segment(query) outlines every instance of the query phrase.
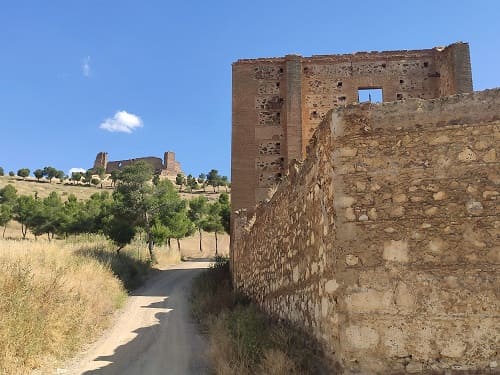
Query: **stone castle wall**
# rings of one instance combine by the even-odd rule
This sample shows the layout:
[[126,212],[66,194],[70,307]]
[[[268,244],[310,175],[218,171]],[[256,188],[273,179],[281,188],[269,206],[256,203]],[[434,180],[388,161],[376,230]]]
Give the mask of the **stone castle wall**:
[[346,373],[378,374],[439,373],[446,371],[468,371],[482,374],[499,373],[500,357],[500,209],[500,89],[429,100],[414,99],[377,105],[365,104],[348,106],[329,113],[313,135],[305,163],[291,165],[287,176],[269,202],[257,208],[254,218],[248,223],[244,214],[236,215],[232,249],[232,270],[236,287],[250,296],[271,314],[296,323],[312,333],[322,344],[328,356],[340,364]]
[[175,176],[179,173],[183,173],[179,162],[175,160],[175,153],[171,151],[164,152],[164,159],[156,157],[143,157],[123,160],[113,161],[108,161],[108,153],[104,152],[99,152],[96,157],[93,167],[93,169],[102,168],[109,174],[114,171],[120,170],[124,167],[139,161],[143,161],[151,165],[155,172],[160,174],[163,176]]
[[164,153],[164,171],[162,172],[164,175],[175,176],[179,173],[183,173],[182,172],[181,166],[179,162],[175,160],[175,153],[171,151],[169,151]]
[[358,101],[358,89],[369,88],[382,88],[384,102],[413,98],[428,99],[472,91],[472,79],[468,43],[456,43],[444,48],[403,51],[391,51],[305,57],[293,55],[278,58],[239,60],[233,64],[232,153],[232,209],[246,208],[251,213],[256,204],[265,200],[273,186],[279,182],[292,159],[303,159],[306,148],[313,133],[328,111],[334,108]]
[[162,171],[164,167],[163,162],[161,158],[153,157],[142,157],[138,158],[116,161],[108,161],[106,168],[106,173],[110,173],[116,170],[120,170],[125,167],[134,163],[135,162],[143,161],[152,166],[154,170],[158,173]]

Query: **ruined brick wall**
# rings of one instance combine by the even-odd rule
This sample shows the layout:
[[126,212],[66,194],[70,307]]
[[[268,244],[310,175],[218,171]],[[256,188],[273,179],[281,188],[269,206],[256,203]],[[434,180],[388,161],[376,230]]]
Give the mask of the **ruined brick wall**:
[[[379,374],[443,372],[447,370],[468,370],[483,374],[499,373],[500,355],[500,217],[498,204],[500,197],[500,89],[429,100],[413,99],[379,105],[364,104],[348,106],[329,113],[314,135],[304,164],[291,164],[288,175],[271,200],[257,209],[256,214],[245,230],[236,230],[233,239],[233,274],[235,285],[258,302],[268,312],[296,323],[314,334],[332,360],[337,361],[347,373]],[[235,217],[239,229],[246,222],[245,215]]]
[[443,96],[452,95],[456,93],[472,92],[472,78],[471,71],[470,54],[468,45],[464,43],[457,43],[449,46],[436,55],[434,76],[439,76],[440,81],[439,88],[439,97]]
[[412,98],[430,99],[452,94],[472,91],[472,83],[468,44],[457,43],[446,47],[412,51],[391,51],[305,57],[294,55],[277,58],[240,60],[233,64],[232,155],[232,209],[244,208],[252,213],[256,203],[266,200],[270,191],[280,180],[289,163],[294,159],[302,159],[312,134],[327,112],[334,108],[358,101],[358,88],[383,88],[383,102]]
[[133,164],[134,162],[143,161],[151,165],[155,171],[155,172],[160,173],[163,169],[163,162],[161,158],[153,157],[140,157],[142,158],[137,158],[125,160],[115,161],[109,161],[106,169],[106,173],[110,173],[115,170],[120,170],[124,167]]
[[120,170],[124,167],[133,164],[134,162],[143,161],[151,165],[156,173],[158,173],[164,176],[175,176],[179,173],[183,173],[179,162],[175,160],[175,153],[170,151],[164,153],[164,160],[157,157],[145,157],[122,160],[110,161],[108,159],[108,153],[104,152],[99,152],[96,157],[93,167],[94,170],[99,167],[105,168],[107,175],[116,170]]
[[108,162],[108,154],[105,152],[99,152],[96,157],[93,167],[94,172],[97,168],[104,168],[104,170],[106,170]]
[[177,174],[182,172],[181,167],[179,162],[175,160],[175,153],[171,151],[168,151],[164,153],[164,169],[162,173],[162,174],[172,176],[176,176]]

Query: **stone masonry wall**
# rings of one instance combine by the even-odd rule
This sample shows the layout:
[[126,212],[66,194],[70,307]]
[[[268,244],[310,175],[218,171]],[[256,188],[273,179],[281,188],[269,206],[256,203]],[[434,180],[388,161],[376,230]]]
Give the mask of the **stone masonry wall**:
[[255,216],[248,222],[243,214],[235,216],[232,268],[236,287],[250,296],[271,314],[296,323],[311,332],[322,344],[328,356],[340,364],[346,374],[460,373],[499,374],[500,356],[500,217],[499,213],[500,187],[500,89],[429,100],[412,99],[376,105],[369,104],[353,105],[330,112],[314,134],[304,164],[291,164],[287,175],[270,201],[258,207]]
[[124,167],[132,164],[136,162],[141,161],[145,162],[149,164],[153,167],[156,172],[160,172],[164,168],[162,159],[155,157],[140,157],[142,158],[137,158],[125,160],[115,161],[108,161],[106,169],[106,173],[110,173],[115,170],[120,170]]

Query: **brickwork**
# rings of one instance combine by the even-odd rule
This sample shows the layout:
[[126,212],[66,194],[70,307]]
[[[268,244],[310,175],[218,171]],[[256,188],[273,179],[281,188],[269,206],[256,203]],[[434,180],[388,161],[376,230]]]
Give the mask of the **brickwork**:
[[95,170],[98,168],[102,168],[106,169],[108,162],[108,153],[104,152],[99,152],[96,157],[93,167],[94,171]]
[[183,173],[179,162],[175,160],[175,153],[171,151],[169,151],[164,153],[164,163],[163,167],[164,169],[162,173],[165,175],[175,176],[179,173]]
[[[382,88],[384,102],[414,98],[428,99],[472,91],[472,83],[468,44],[456,43],[447,47],[413,51],[393,51],[305,57],[289,55],[282,58],[239,60],[233,64],[232,182],[232,209],[245,208],[250,214],[257,203],[269,199],[269,192],[280,179],[292,159],[303,159],[312,134],[330,109],[358,101],[358,89],[369,88]],[[280,143],[279,154],[276,148],[266,148],[269,143]]]
[[250,296],[271,314],[292,321],[313,333],[322,344],[328,356],[342,367],[345,374],[465,373],[488,374],[499,373],[500,357],[500,215],[498,202],[500,198],[500,89],[429,100],[414,99],[377,105],[369,104],[352,105],[329,112],[312,137],[306,160],[302,163],[290,163],[288,173],[269,202],[258,207],[252,221],[248,222],[244,213],[235,216],[232,268],[236,287]]

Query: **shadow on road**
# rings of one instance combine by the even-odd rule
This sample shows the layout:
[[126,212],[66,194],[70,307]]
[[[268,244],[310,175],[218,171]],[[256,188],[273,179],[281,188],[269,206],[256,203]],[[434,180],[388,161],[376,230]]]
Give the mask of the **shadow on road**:
[[129,363],[130,359],[130,352],[141,353],[144,349],[142,341],[142,335],[148,336],[152,332],[156,330],[158,325],[164,324],[164,321],[168,313],[156,313],[154,317],[159,320],[159,324],[144,328],[140,328],[132,332],[137,334],[136,338],[126,344],[120,346],[116,349],[114,354],[109,356],[99,356],[93,360],[98,362],[102,361],[111,362],[103,367],[93,370],[85,372],[84,375],[115,375],[125,373],[126,370],[123,364]]
[[[135,319],[144,319],[146,326],[125,333],[125,339],[130,341],[116,347],[112,355],[104,355],[95,357],[91,362],[111,362],[99,364],[103,367],[84,372],[85,375],[168,374],[203,374],[208,373],[204,341],[198,333],[195,324],[191,321],[188,300],[189,292],[192,279],[201,272],[202,268],[160,270],[144,286],[131,293],[131,298],[136,298],[138,305],[129,315]],[[141,304],[142,297],[147,300],[158,296],[156,301],[148,304],[145,300]],[[161,309],[152,317],[151,312],[143,309]],[[130,340],[132,333],[136,335]],[[129,314],[128,309],[123,314]]]

